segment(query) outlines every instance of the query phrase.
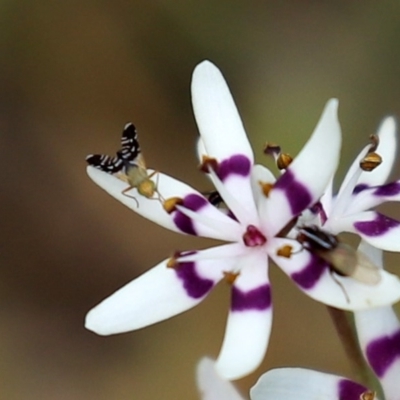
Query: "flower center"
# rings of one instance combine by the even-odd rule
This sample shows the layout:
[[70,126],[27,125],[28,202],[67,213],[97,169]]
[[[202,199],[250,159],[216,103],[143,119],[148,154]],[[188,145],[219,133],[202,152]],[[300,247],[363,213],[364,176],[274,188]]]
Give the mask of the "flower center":
[[249,225],[246,230],[246,231],[243,236],[243,241],[246,246],[251,247],[261,246],[265,244],[267,240],[265,236],[258,230],[258,228],[253,225]]

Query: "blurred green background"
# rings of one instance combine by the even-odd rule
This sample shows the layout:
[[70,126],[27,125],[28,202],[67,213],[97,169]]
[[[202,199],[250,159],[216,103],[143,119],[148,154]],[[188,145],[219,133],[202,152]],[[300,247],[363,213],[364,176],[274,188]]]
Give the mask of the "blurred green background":
[[[203,59],[210,59],[221,68],[233,92],[258,160],[263,162],[262,145],[267,140],[279,143],[294,156],[301,148],[315,126],[326,101],[331,97],[340,98],[340,115],[344,136],[343,159],[339,177],[386,114],[400,115],[400,3],[396,1],[182,1],[105,0],[101,1],[0,0],[0,169],[2,186],[0,262],[0,399],[60,400],[197,399],[194,378],[195,363],[205,354],[216,356],[221,344],[229,299],[228,286],[222,283],[206,301],[192,311],[137,332],[103,338],[83,329],[84,314],[107,295],[171,254],[174,249],[204,248],[208,242],[171,233],[132,213],[93,184],[86,176],[84,156],[94,152],[113,154],[119,144],[121,129],[128,120],[136,124],[148,165],[205,190],[210,188],[196,168],[195,146],[197,129],[192,115],[189,90],[192,69]],[[262,372],[277,365],[306,366],[343,374],[351,373],[324,307],[303,296],[283,274],[274,267],[271,272],[274,292],[274,324],[269,350],[264,363],[252,376],[237,382],[244,394]],[[390,259],[399,264],[399,256]]]

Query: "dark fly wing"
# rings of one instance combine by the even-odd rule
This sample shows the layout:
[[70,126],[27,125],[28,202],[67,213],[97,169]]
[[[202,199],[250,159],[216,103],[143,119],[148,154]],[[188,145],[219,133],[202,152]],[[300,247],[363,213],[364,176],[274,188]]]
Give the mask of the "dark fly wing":
[[127,123],[124,128],[121,139],[121,145],[122,149],[117,152],[117,156],[121,157],[125,161],[133,164],[135,160],[141,152],[137,133],[135,126],[131,123]]
[[124,166],[124,162],[119,156],[113,157],[106,155],[94,154],[96,155],[90,155],[85,158],[88,164],[105,172],[110,173],[116,173],[122,170]]

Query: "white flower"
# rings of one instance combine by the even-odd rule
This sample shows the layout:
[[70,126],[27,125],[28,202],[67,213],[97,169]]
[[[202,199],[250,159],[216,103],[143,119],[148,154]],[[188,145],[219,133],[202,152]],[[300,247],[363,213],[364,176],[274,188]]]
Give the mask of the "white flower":
[[[128,186],[122,180],[88,166],[88,175],[106,191],[139,214],[173,231],[222,240],[229,243],[202,251],[180,252],[171,260],[165,260],[109,297],[89,312],[86,319],[86,327],[103,336],[138,329],[171,317],[193,307],[202,301],[216,284],[225,277],[232,285],[232,299],[224,341],[216,365],[217,370],[227,379],[237,379],[253,371],[263,359],[269,339],[272,319],[271,291],[268,276],[268,255],[306,292],[319,301],[352,310],[353,304],[343,304],[343,296],[324,265],[314,263],[314,257],[306,250],[296,257],[286,258],[277,254],[290,240],[279,237],[281,230],[298,215],[317,202],[334,174],[338,162],[341,139],[340,127],[337,118],[337,99],[329,101],[311,138],[283,175],[276,180],[266,168],[254,164],[254,156],[233,99],[221,73],[212,63],[205,61],[197,66],[193,74],[192,87],[192,99],[195,116],[201,136],[199,150],[203,166],[233,216],[229,216],[215,207],[198,191],[162,173],[157,173],[152,178],[162,199],[180,198],[173,212],[167,213],[160,203],[139,194],[133,189],[135,200],[121,193]],[[376,289],[367,288],[357,292],[359,300],[354,306],[360,308],[393,301],[393,290],[384,291],[387,285],[391,289],[395,284],[388,279]],[[310,261],[315,264],[311,275],[318,274],[318,284],[313,286],[296,279],[301,271],[309,268]],[[371,300],[381,296],[383,300]],[[398,293],[400,286],[396,280]]]

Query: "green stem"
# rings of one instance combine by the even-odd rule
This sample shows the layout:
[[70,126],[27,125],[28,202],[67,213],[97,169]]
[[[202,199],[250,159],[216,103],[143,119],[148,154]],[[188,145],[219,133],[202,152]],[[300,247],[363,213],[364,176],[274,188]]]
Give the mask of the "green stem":
[[376,388],[379,396],[381,393],[380,385],[377,379],[370,369],[365,360],[359,345],[356,332],[353,314],[342,310],[327,306],[328,311],[336,329],[352,369],[354,372],[358,380],[363,383],[372,390]]

